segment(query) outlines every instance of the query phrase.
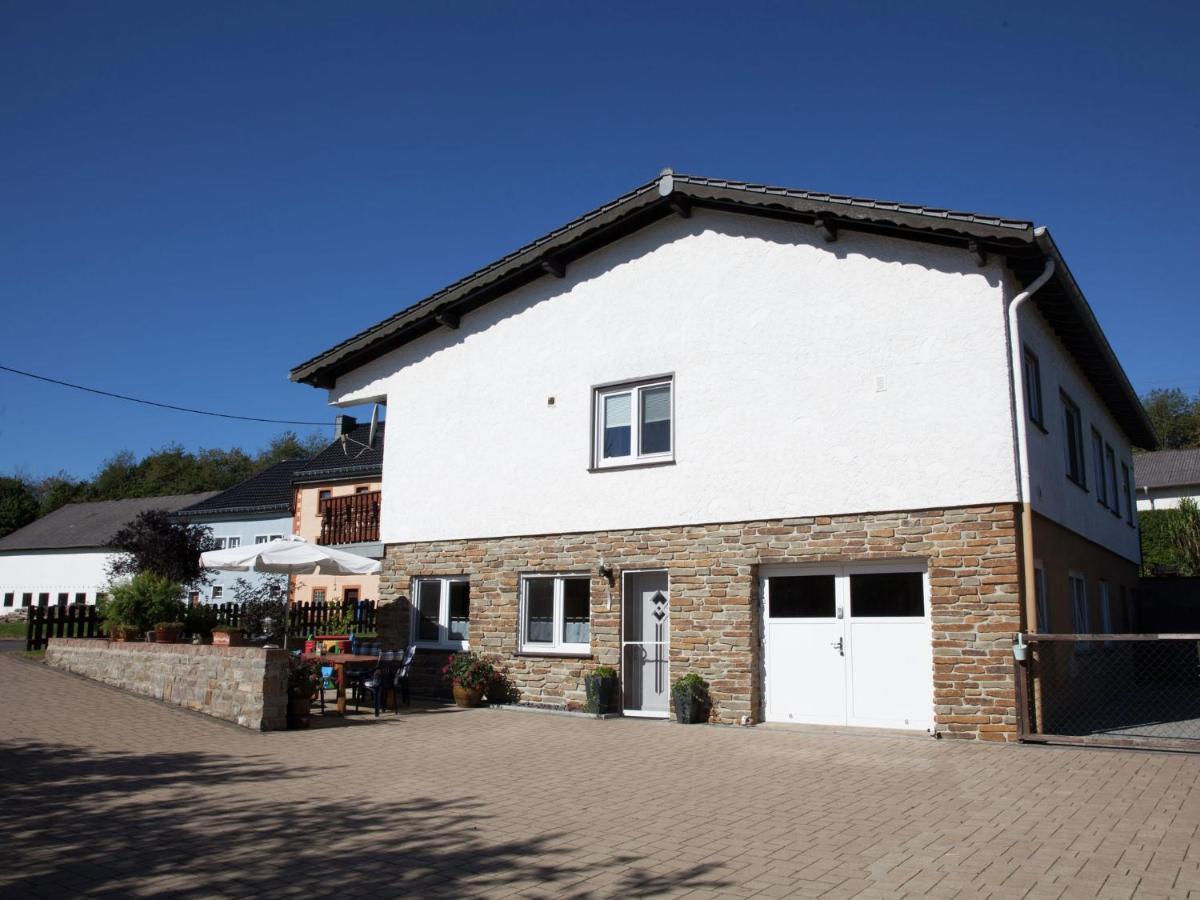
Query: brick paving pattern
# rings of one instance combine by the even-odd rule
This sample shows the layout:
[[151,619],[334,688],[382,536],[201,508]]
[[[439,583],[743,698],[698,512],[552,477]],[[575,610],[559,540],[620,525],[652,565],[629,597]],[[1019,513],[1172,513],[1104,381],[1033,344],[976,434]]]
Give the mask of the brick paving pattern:
[[303,732],[254,733],[2,655],[0,802],[0,896],[62,898],[68,896],[490,896],[619,897],[639,895],[849,897],[1200,897],[1200,758],[1173,754],[1007,746],[913,738],[673,725],[649,721],[587,719],[517,712],[435,709]]

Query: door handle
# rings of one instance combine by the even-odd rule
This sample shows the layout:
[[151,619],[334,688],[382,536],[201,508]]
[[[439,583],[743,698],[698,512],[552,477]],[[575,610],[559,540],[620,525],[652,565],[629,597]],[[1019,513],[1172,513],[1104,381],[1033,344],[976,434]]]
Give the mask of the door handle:
[[844,656],[844,637],[840,637],[836,642],[832,642],[830,646],[838,651],[840,655]]

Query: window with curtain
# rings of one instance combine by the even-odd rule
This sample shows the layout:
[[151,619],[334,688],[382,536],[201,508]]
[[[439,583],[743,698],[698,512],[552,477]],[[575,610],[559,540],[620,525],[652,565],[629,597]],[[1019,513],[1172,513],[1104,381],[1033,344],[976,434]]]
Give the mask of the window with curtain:
[[522,604],[520,630],[520,643],[522,651],[585,654],[590,653],[590,577],[565,575],[543,576],[528,575],[522,578]]
[[594,466],[599,467],[670,461],[673,455],[673,380],[660,378],[596,389],[594,406],[596,411]]
[[423,577],[415,579],[412,624],[412,640],[418,645],[461,650],[468,648],[470,611],[470,591],[469,580],[464,576],[445,577]]

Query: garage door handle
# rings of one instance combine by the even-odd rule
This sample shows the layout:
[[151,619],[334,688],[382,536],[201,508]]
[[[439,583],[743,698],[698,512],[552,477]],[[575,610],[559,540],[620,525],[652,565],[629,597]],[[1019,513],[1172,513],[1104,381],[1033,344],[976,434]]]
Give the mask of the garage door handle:
[[840,655],[844,656],[844,638],[840,638],[835,642],[831,643],[830,647],[832,647],[838,651]]

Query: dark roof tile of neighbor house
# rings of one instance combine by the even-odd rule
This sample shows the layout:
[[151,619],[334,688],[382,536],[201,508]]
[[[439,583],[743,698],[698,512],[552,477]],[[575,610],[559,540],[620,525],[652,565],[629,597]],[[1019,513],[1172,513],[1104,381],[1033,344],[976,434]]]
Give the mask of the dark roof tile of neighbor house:
[[1151,488],[1200,485],[1200,449],[1181,449],[1136,454],[1134,458],[1135,483],[1138,488],[1147,487]]
[[303,469],[295,473],[294,481],[312,481],[341,478],[367,477],[382,474],[385,422],[379,422],[373,442],[369,445],[370,427],[369,423],[357,425],[348,431],[344,437],[336,439],[324,450],[308,462]]
[[143,512],[151,510],[177,511],[213,496],[218,492],[199,493],[68,504],[22,528],[0,539],[0,551],[102,548],[115,536],[116,532]]
[[207,499],[180,510],[184,516],[195,514],[243,513],[276,511],[285,512],[292,510],[293,489],[292,485],[295,474],[311,462],[306,459],[283,461],[234,486]]

